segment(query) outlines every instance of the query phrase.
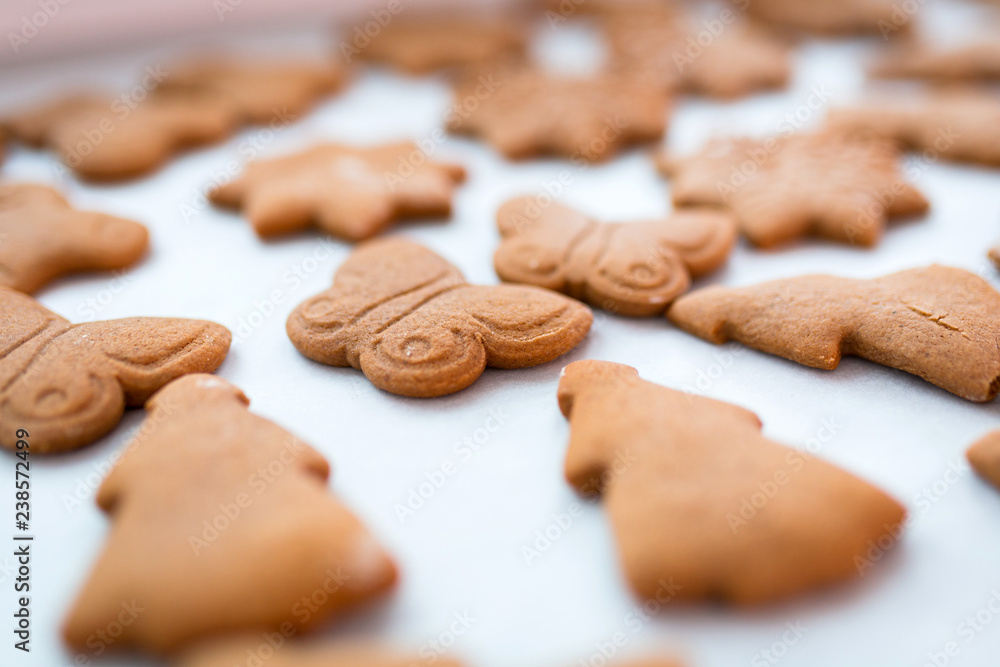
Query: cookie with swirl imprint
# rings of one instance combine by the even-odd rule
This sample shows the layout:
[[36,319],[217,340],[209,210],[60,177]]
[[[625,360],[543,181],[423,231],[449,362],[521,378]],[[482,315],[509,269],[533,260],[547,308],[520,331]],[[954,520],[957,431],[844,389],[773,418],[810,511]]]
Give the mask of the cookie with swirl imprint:
[[495,269],[502,280],[552,289],[613,313],[641,317],[662,315],[675,298],[687,291],[693,279],[715,271],[726,262],[737,238],[735,219],[727,213],[707,208],[679,210],[662,219],[625,223],[599,222],[574,209],[556,204],[542,206],[536,197],[519,197],[509,201],[498,211],[497,222],[502,241],[494,256]]
[[468,284],[458,269],[429,249],[408,240],[393,238],[367,242],[354,251],[337,271],[331,288],[301,303],[289,316],[286,327],[291,342],[305,357],[330,366],[359,368],[376,387],[394,394],[412,397],[436,397],[457,392],[471,385],[487,368],[514,369],[540,365],[569,352],[586,337],[594,316],[582,303],[552,291],[531,286],[509,285],[476,286]]

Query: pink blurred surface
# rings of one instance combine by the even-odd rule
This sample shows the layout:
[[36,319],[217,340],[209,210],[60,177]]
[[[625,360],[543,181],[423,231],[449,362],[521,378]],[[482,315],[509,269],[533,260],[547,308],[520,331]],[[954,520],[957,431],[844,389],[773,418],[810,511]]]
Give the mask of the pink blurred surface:
[[461,2],[445,0],[140,0],[3,0],[0,4],[0,31],[4,42],[0,48],[0,64],[8,65],[110,50],[156,41],[166,41],[195,34],[238,29],[265,29],[270,26],[312,23],[318,21],[349,22],[386,8],[390,2],[399,2],[407,8],[496,4],[489,1]]

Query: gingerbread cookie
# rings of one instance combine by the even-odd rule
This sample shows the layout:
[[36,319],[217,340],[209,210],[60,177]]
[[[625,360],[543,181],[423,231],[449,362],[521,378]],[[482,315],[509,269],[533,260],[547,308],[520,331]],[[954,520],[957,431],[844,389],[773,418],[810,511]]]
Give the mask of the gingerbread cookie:
[[871,247],[880,239],[888,218],[922,213],[928,209],[928,202],[914,186],[904,180],[898,165],[899,153],[891,142],[834,131],[824,132],[788,134],[765,139],[723,138],[712,140],[697,154],[677,159],[662,157],[659,164],[661,171],[673,177],[672,194],[674,206],[716,206],[732,212],[743,234],[759,247],[772,247],[809,235]]
[[0,310],[6,315],[0,336],[0,445],[12,450],[15,446],[15,430],[24,429],[30,433],[32,453],[64,452],[91,443],[117,426],[126,407],[139,407],[159,388],[181,375],[214,371],[226,357],[232,337],[229,331],[216,323],[198,320],[140,317],[73,325],[24,294],[0,286]]
[[392,66],[412,74],[423,74],[444,68],[482,63],[498,58],[523,57],[526,45],[526,30],[514,21],[498,17],[424,14],[415,16],[401,15],[385,25],[377,35],[358,37],[360,27],[346,35],[340,46],[341,53],[348,63],[355,57]]
[[448,131],[480,137],[509,159],[521,159],[548,155],[568,158],[585,163],[606,160],[627,146],[658,140],[665,132],[668,104],[666,92],[637,80],[608,73],[590,78],[575,78],[546,73],[529,67],[513,67],[504,65],[481,70],[478,74],[464,77],[454,86],[455,105],[447,117]]
[[[267,667],[416,667],[427,662],[424,658],[384,649],[376,646],[351,643],[323,643],[297,644],[287,643],[272,651],[264,650],[270,656],[265,663]],[[260,647],[272,648],[259,634],[247,637],[217,642],[193,651],[180,663],[180,667],[232,667],[244,664],[249,655],[260,654]],[[435,656],[433,663],[439,667],[462,667],[462,663],[451,659]]]
[[39,185],[19,184],[0,187],[0,285],[30,294],[61,275],[84,271],[122,269],[138,261],[148,247],[148,233],[145,227],[136,222],[98,213],[77,211],[54,189]]
[[247,411],[248,400],[238,388],[213,376],[195,375],[176,380],[149,399],[147,422],[98,490],[97,503],[114,521],[107,542],[63,626],[64,637],[73,650],[87,651],[95,633],[113,624],[125,605],[143,610],[121,626],[114,648],[135,647],[159,653],[169,653],[210,637],[232,632],[304,632],[320,626],[330,618],[389,589],[396,579],[396,567],[363,525],[325,489],[330,466],[319,453],[276,424]]
[[669,14],[664,18],[651,17],[646,13],[612,15],[604,24],[612,55],[612,67],[629,72],[652,85],[664,85],[671,90],[725,99],[737,98],[755,92],[785,88],[790,77],[791,64],[787,45],[761,28],[737,21],[734,10],[724,10],[723,15],[730,17],[720,32],[706,47],[698,42],[699,33],[704,30],[703,25],[691,20],[675,18]]
[[753,0],[745,4],[747,13],[756,20],[779,27],[820,34],[856,34],[873,33],[892,34],[909,31],[909,16],[901,11],[895,0],[810,0],[806,3],[799,0]]
[[860,134],[871,134],[898,142],[905,148],[926,153],[931,158],[941,157],[953,161],[1000,166],[1000,98],[986,93],[969,90],[936,91],[923,98],[889,101],[836,109],[830,111],[829,124],[833,127]]
[[114,100],[89,96],[74,96],[29,111],[8,120],[6,124],[14,137],[28,144],[53,148],[64,163],[82,178],[99,181],[128,179],[153,171],[181,150],[218,141],[229,135],[236,127],[238,118],[233,107],[219,96],[158,94],[146,97],[144,101],[127,103],[120,98]]
[[551,361],[579,344],[587,334],[593,319],[590,310],[578,302],[548,290],[524,286],[474,286],[467,283],[456,268],[430,250],[401,238],[372,241],[358,248],[337,270],[332,287],[299,305],[288,318],[287,332],[296,349],[309,358],[328,365],[359,368],[375,386],[390,393],[414,397],[436,397],[456,392],[472,384],[488,367],[512,369],[532,366]]
[[287,123],[303,115],[322,97],[337,90],[345,81],[345,73],[332,65],[316,62],[240,63],[223,59],[215,59],[187,64],[173,69],[159,85],[157,91],[216,95],[232,103],[243,122],[261,124],[272,122]]
[[904,271],[873,280],[860,280],[820,275],[791,278],[738,289],[711,287],[678,298],[668,312],[669,319],[687,332],[717,344],[730,340],[813,367],[831,370],[837,367],[843,355],[856,356],[913,374],[972,402],[993,401],[1000,387],[1000,294],[981,278],[963,269],[935,266]]
[[452,197],[456,186],[465,179],[465,169],[458,165],[432,161],[412,142],[402,142],[365,148],[325,143],[298,154],[251,163],[241,177],[210,192],[210,199],[216,204],[243,209],[257,234],[265,238],[294,233],[315,225],[332,235],[353,241],[363,240],[376,235],[400,218],[445,217],[450,215]]
[[876,77],[887,78],[923,79],[942,82],[959,81],[984,81],[1000,79],[1000,44],[995,38],[948,49],[938,49],[924,43],[908,42],[891,50],[871,68],[871,74]]
[[900,504],[880,490],[845,471],[804,452],[790,449],[763,437],[758,416],[734,405],[676,391],[640,379],[633,367],[601,361],[579,361],[565,367],[558,389],[559,407],[570,422],[571,435],[566,460],[566,479],[582,493],[600,492],[615,533],[620,560],[633,590],[644,598],[669,595],[681,600],[724,601],[744,605],[770,602],[858,576],[858,560],[864,560],[873,543],[897,537],[906,512]]
[[1000,490],[1000,431],[993,431],[977,442],[967,450],[966,455],[969,462],[975,471],[984,479]]
[[561,292],[595,306],[623,315],[650,316],[662,314],[673,300],[689,288],[691,279],[712,272],[725,262],[735,242],[736,228],[730,216],[710,209],[678,211],[667,219],[621,224],[597,222],[572,209],[556,204],[541,207],[534,197],[521,197],[508,202],[498,211],[497,222],[503,240],[493,258],[497,273],[503,281],[529,284]]

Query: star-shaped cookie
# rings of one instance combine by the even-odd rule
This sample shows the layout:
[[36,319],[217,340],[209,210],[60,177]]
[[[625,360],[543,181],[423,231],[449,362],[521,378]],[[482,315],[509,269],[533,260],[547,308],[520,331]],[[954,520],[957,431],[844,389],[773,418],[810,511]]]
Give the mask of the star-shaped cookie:
[[210,198],[215,204],[242,209],[258,236],[265,238],[294,233],[315,225],[331,235],[353,241],[363,240],[378,234],[398,219],[450,216],[453,191],[465,178],[465,169],[458,165],[432,161],[412,142],[400,142],[372,147],[355,147],[337,144],[322,144],[303,152],[275,159],[252,162],[242,176],[211,191]]
[[611,48],[611,67],[628,72],[652,85],[664,85],[675,92],[700,94],[720,98],[735,98],[759,91],[783,88],[790,77],[791,67],[788,47],[781,41],[762,29],[743,22],[725,25],[719,34],[703,45],[698,42],[699,32],[706,30],[702,24],[685,16],[652,17],[645,13],[622,13],[611,15],[604,23],[604,30]]
[[15,138],[30,145],[50,147],[56,151],[64,164],[84,179],[99,181],[123,180],[151,172],[184,149],[221,140],[235,129],[239,120],[233,105],[218,96],[162,93],[149,95],[141,101],[80,95],[67,98],[42,106],[5,120],[6,127]]
[[331,64],[312,62],[241,62],[223,59],[209,59],[173,67],[158,87],[159,91],[212,94],[231,102],[243,122],[261,124],[273,121],[284,124],[300,117],[320,98],[335,91],[342,86],[346,78],[343,70]]
[[503,65],[481,69],[460,79],[454,89],[454,106],[446,118],[450,132],[479,136],[510,160],[550,155],[586,162],[596,162],[608,159],[627,146],[659,139],[665,131],[668,112],[668,99],[665,90],[631,78],[610,73],[581,78],[552,74],[531,67]]
[[339,49],[347,62],[356,57],[393,66],[412,74],[423,74],[442,68],[471,65],[499,58],[516,57],[523,55],[526,43],[526,30],[515,21],[499,17],[428,14],[412,16],[403,14],[394,19],[373,36],[359,35],[357,30],[344,34]]
[[871,75],[882,78],[924,79],[941,82],[959,81],[978,82],[1000,80],[1000,43],[993,37],[987,40],[967,42],[961,46],[938,48],[922,42],[907,42],[892,49],[871,68]]
[[148,233],[145,227],[136,222],[99,213],[77,211],[54,189],[42,185],[17,184],[0,186],[0,285],[28,293],[33,293],[57,277],[74,272],[122,269],[138,261],[148,247]]
[[880,239],[888,218],[922,213],[928,209],[928,202],[917,189],[903,178],[898,164],[899,154],[892,142],[827,130],[813,133],[798,133],[766,138],[718,138],[710,141],[697,154],[675,159],[664,156],[659,161],[661,170],[672,178],[672,197],[675,206],[714,206],[731,211],[744,235],[757,246],[772,247],[809,235],[870,247]]
[[[745,5],[748,15],[759,21],[779,27],[821,34],[854,34],[877,33],[888,35],[909,31],[910,17],[902,11],[897,0],[777,0],[752,0]],[[901,14],[904,20],[898,19]]]
[[835,128],[862,134],[872,134],[897,142],[907,149],[922,152],[931,158],[939,156],[948,160],[1000,167],[1000,98],[984,91],[952,89],[930,92],[925,96],[906,99],[896,97],[891,100],[833,109],[828,116],[828,124]]

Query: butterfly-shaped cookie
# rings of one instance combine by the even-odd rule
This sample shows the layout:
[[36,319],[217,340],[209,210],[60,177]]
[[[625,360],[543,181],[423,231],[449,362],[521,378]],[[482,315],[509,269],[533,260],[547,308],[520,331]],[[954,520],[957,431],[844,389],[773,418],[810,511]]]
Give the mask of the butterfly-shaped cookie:
[[725,262],[736,240],[736,227],[730,215],[710,209],[680,210],[667,219],[632,223],[599,223],[572,209],[556,204],[540,206],[536,197],[521,197],[508,202],[498,211],[497,222],[503,240],[494,256],[495,269],[503,281],[529,284],[558,291],[600,308],[624,315],[649,316],[662,314],[673,300],[688,289],[691,279],[713,271]]
[[42,185],[17,184],[0,186],[0,285],[31,294],[60,275],[82,271],[122,269],[136,262],[144,253],[148,244],[148,233],[145,227],[136,222],[94,212],[77,211],[54,189]]
[[904,508],[880,489],[810,454],[785,447],[762,436],[759,417],[738,406],[674,390],[642,380],[634,368],[609,362],[587,360],[569,364],[564,370],[557,390],[560,409],[570,422],[571,434],[565,464],[566,479],[582,494],[600,495],[614,530],[620,561],[633,590],[645,600],[667,595],[685,600],[722,601],[745,605],[770,602],[844,580],[856,579],[872,544],[896,540],[905,516]]
[[435,397],[459,391],[474,382],[487,366],[498,368],[520,368],[545,363],[569,351],[585,338],[593,319],[590,310],[576,301],[545,289],[523,286],[470,286],[455,267],[423,246],[401,239],[372,241],[358,248],[338,269],[331,288],[299,305],[288,318],[287,333],[295,346],[303,355],[327,365],[359,368],[376,387],[395,394],[417,397]]
[[[134,647],[159,653],[171,653],[229,632],[303,634],[353,606],[387,591],[396,580],[396,566],[361,522],[325,488],[331,466],[318,452],[278,425],[248,411],[248,398],[237,388],[216,376],[190,375],[168,385],[148,400],[146,421],[99,488],[96,502],[113,520],[107,542],[65,622],[63,633],[69,645],[80,652],[93,648],[94,636],[118,622],[112,649]],[[140,611],[122,617],[123,608]]]
[[867,281],[826,275],[807,275],[738,288],[710,287],[679,297],[666,314],[672,322],[692,334],[717,344],[730,340],[816,368],[835,370],[843,355],[853,355],[918,376],[969,401],[992,402],[1000,389],[1000,294],[981,277],[961,269],[936,265],[903,271]]
[[354,147],[335,144],[323,144],[300,153],[265,161],[252,162],[241,177],[210,192],[210,199],[218,205],[242,208],[258,236],[265,238],[293,233],[315,225],[332,235],[353,241],[363,240],[378,234],[399,218],[442,217],[450,215],[452,198],[456,186],[465,179],[465,169],[458,165],[430,161],[416,145],[409,141],[370,147]]
[[232,337],[228,329],[209,321],[140,317],[73,325],[25,295],[0,286],[0,446],[15,448],[15,432],[22,428],[30,433],[31,452],[43,453],[58,452],[79,448],[107,434],[120,420],[125,408],[139,406],[155,391],[174,378],[189,373],[214,371],[225,358]]
[[340,87],[345,79],[345,72],[331,64],[312,62],[240,62],[223,59],[207,59],[202,61],[184,64],[173,68],[157,87],[157,91],[212,94],[223,98],[232,104],[243,122],[263,124],[273,121],[284,124],[304,114],[318,99]]
[[229,135],[239,123],[235,108],[223,98],[213,95],[175,94],[149,94],[143,101],[126,101],[90,95],[77,95],[32,109],[5,121],[5,125],[14,137],[30,145],[52,147],[64,164],[83,178],[97,181],[126,179],[150,172],[184,149],[218,141]]
[[903,178],[899,163],[899,151],[891,142],[875,137],[864,137],[831,130],[816,132],[787,134],[766,138],[717,138],[708,142],[697,154],[679,158],[661,157],[660,170],[672,177],[672,198],[675,206],[715,206],[732,212],[742,233],[757,246],[772,247],[809,235],[870,247],[879,241],[889,218],[926,212],[929,203],[915,186]]

